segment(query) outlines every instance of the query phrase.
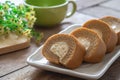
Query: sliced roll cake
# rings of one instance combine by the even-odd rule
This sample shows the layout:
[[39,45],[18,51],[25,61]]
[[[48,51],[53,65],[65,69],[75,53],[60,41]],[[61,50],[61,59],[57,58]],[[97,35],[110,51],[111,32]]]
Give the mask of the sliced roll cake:
[[51,62],[57,64],[61,64],[66,67],[72,69],[79,67],[83,60],[83,56],[85,55],[85,48],[79,43],[75,37],[67,34],[56,34],[52,36],[47,39],[43,47],[42,52],[44,57]]
[[106,46],[104,42],[98,35],[95,31],[85,28],[81,27],[83,28],[79,28],[70,33],[70,34],[74,36],[78,39],[79,43],[80,43],[85,47],[86,51],[86,53],[84,57],[84,61],[94,63],[101,62],[105,55],[106,50]]
[[113,28],[110,28],[108,24],[100,20],[98,20],[92,19],[94,20],[90,20],[83,24],[83,27],[85,27],[93,30],[98,33],[98,35],[102,38],[105,43],[107,48],[107,52],[109,52],[113,51],[116,46],[118,39],[117,34],[111,29]]
[[118,37],[118,45],[120,45],[120,19],[110,16],[105,16],[107,17],[103,17],[99,19],[105,22],[117,33]]

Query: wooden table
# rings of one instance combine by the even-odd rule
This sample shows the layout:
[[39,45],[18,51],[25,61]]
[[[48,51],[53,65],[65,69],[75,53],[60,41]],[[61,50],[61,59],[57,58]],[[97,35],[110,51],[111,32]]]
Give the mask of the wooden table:
[[[39,46],[36,46],[34,42],[32,40],[30,47],[19,51],[8,53],[9,54],[0,55],[0,80],[85,80],[83,79],[74,77],[62,74],[51,72],[40,69],[35,68],[28,65],[26,62],[27,57],[33,53]],[[108,0],[94,0],[94,2],[90,2],[90,0],[76,0],[78,8],[76,12],[72,17],[68,18],[65,19],[65,20],[55,27],[51,29],[45,29],[37,28],[37,30],[43,32],[44,34],[44,38],[41,43],[40,45],[42,45],[47,38],[52,35],[57,33],[62,30],[73,24],[82,24],[86,21],[90,19],[96,18],[96,15],[95,17],[91,16],[88,14],[86,14],[84,10],[87,9],[91,8],[91,6],[94,6],[107,1]],[[112,65],[107,71],[99,80],[120,80],[120,56]],[[17,3],[17,4],[22,2],[22,0],[16,1],[18,0],[12,0]],[[83,5],[83,3],[85,3],[88,5]],[[3,1],[5,0],[0,0]],[[115,14],[114,12],[113,15]],[[83,13],[82,11],[83,9]],[[113,11],[112,9],[111,11]]]

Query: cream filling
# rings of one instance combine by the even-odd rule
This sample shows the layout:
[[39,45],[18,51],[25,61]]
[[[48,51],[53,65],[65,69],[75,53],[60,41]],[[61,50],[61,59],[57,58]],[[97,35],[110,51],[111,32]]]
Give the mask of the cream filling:
[[117,26],[115,25],[113,25],[111,26],[113,30],[116,30]]
[[120,32],[120,28],[119,24],[115,24],[117,25],[113,25],[111,26],[113,30],[117,33],[118,32]]
[[14,45],[17,44],[19,44],[27,41],[27,37],[23,36],[20,36],[20,37],[15,34],[12,33],[7,36],[9,37],[1,36],[0,39],[0,48],[1,48]]
[[79,37],[78,40],[85,48],[87,51],[90,46],[90,42],[87,38],[83,38]]
[[68,53],[69,47],[67,43],[65,42],[57,42],[51,46],[50,51],[54,54],[56,55],[61,59]]

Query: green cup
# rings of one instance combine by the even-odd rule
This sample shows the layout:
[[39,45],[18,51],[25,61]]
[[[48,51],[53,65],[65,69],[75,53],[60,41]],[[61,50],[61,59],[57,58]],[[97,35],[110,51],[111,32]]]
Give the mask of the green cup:
[[[65,0],[25,0],[25,5],[30,6],[32,6],[34,9],[36,13],[36,17],[37,19],[35,24],[37,25],[44,26],[48,26],[46,27],[53,26],[60,23],[64,18],[67,18],[71,16],[75,13],[76,9],[76,5],[75,1]],[[72,4],[72,9],[69,13],[68,10],[68,5],[71,4]]]

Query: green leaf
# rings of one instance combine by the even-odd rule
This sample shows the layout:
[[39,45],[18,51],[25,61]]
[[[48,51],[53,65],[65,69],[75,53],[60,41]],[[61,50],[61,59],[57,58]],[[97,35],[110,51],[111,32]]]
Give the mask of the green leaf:
[[[43,37],[43,33],[39,33],[34,30],[33,27],[32,27],[36,19],[35,17],[35,13],[32,7],[29,7],[24,5],[20,5],[16,6],[15,4],[10,2],[11,1],[7,1],[4,3],[0,3],[0,14],[1,12],[0,19],[0,26],[1,24],[0,28],[2,25],[2,29],[4,29],[4,33],[1,33],[0,31],[0,35],[4,35],[6,34],[7,36],[8,32],[12,32],[11,33],[13,32],[19,35],[24,35],[23,33],[26,31],[25,37],[27,34],[27,37],[30,37],[31,36],[35,38],[36,42],[37,43],[41,42],[40,41]],[[29,14],[30,14],[26,19],[26,13]],[[31,24],[31,25],[28,24],[32,23]]]

